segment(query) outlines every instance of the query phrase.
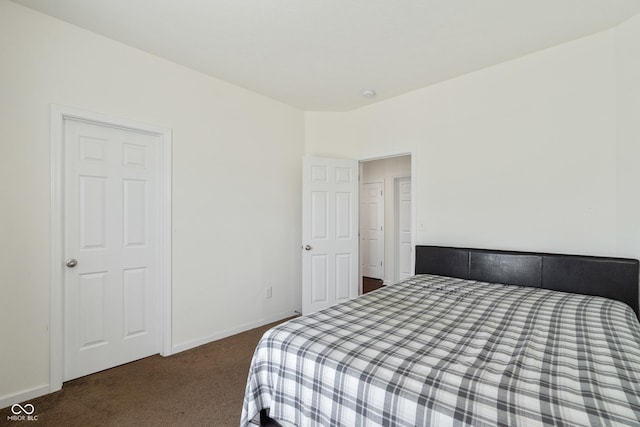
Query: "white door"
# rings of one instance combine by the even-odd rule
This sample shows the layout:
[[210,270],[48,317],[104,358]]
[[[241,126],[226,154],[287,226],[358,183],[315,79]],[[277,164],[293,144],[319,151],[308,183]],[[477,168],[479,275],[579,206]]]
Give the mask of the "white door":
[[305,157],[303,161],[302,253],[302,311],[304,315],[317,311],[343,301],[356,297],[358,292],[358,162],[351,160],[310,157]]
[[384,233],[383,229],[384,219],[384,201],[383,188],[384,184],[380,182],[363,184],[360,196],[361,203],[360,218],[360,238],[361,242],[360,246],[362,263],[362,275],[369,278],[383,279],[384,273]]
[[411,258],[412,254],[411,237],[411,177],[405,177],[396,179],[396,202],[396,220],[397,228],[396,233],[397,239],[396,248],[397,259],[396,261],[397,281],[403,280],[413,274],[411,270]]
[[158,283],[159,237],[159,136],[73,120],[64,120],[65,180],[64,246],[66,261],[64,284],[64,381],[72,379],[148,356],[159,352],[159,288]]

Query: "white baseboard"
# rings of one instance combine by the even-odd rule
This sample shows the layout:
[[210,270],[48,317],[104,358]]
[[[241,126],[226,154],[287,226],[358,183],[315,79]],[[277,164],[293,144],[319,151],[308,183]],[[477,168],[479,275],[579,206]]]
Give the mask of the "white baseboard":
[[167,356],[175,354],[206,344],[243,332],[256,328],[293,316],[299,315],[301,311],[299,308],[288,312],[281,313],[230,329],[202,338],[173,346],[170,354],[164,355]]
[[[8,394],[0,397],[0,409],[8,407],[14,404],[24,402],[50,393],[50,388],[48,384],[47,384],[20,391],[15,393]],[[38,408],[35,408],[36,414]]]
[[[301,310],[294,310],[277,314],[257,321],[242,325],[238,327],[226,330],[204,338],[192,341],[172,347],[172,352],[166,356],[184,351],[246,331],[252,329],[290,317],[299,315]],[[5,395],[0,397],[0,409],[8,407],[16,403],[24,402],[51,393],[49,384],[47,384]],[[36,407],[36,414],[38,408]]]

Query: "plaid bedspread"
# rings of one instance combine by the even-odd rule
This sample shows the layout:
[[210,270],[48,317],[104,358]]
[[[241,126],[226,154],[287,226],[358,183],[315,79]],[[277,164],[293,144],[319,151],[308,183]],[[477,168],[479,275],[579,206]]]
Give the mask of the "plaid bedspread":
[[250,370],[240,425],[247,426],[262,408],[270,408],[270,416],[285,425],[308,426],[435,426],[458,425],[488,426],[585,425],[640,425],[640,324],[632,310],[624,304],[603,298],[577,295],[545,290],[421,275],[305,317],[296,318],[266,332],[256,349]]

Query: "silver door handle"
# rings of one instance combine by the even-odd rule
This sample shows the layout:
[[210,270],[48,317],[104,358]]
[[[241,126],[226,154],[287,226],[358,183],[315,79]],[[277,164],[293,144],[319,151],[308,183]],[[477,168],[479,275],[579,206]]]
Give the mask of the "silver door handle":
[[307,245],[303,248],[308,251],[312,249],[313,248],[309,245]]
[[65,263],[66,266],[70,268],[72,268],[76,266],[77,264],[77,260],[75,259],[68,259]]

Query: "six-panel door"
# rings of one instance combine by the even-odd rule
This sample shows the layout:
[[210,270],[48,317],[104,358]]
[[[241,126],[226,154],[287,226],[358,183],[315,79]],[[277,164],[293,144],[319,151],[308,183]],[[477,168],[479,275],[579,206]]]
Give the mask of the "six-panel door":
[[65,304],[65,381],[158,353],[159,349],[159,288],[158,284],[159,234],[159,141],[157,136],[97,124],[65,119],[65,256],[69,259],[77,260],[77,266],[65,268],[64,300]]
[[308,314],[346,300],[357,297],[358,291],[358,162],[352,160],[309,157],[305,157],[303,163],[303,189],[302,272],[303,276],[302,303],[303,314]]

